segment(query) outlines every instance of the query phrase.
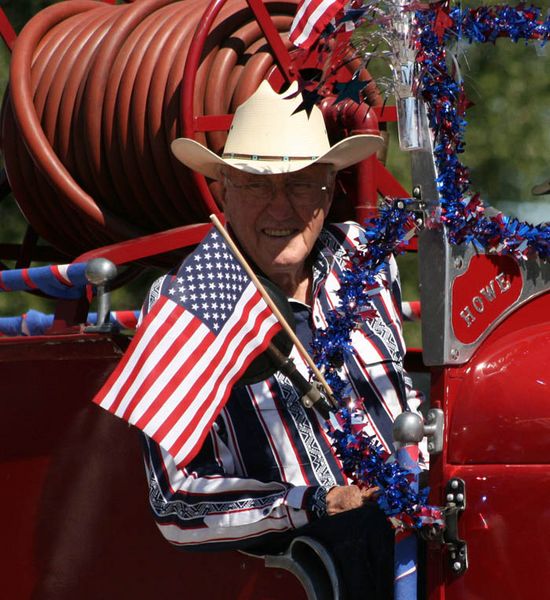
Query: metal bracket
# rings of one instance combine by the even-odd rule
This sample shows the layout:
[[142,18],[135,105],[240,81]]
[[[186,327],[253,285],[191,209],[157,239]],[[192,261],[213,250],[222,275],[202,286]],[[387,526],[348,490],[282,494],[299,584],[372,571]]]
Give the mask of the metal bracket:
[[462,574],[467,570],[468,566],[467,543],[458,537],[458,520],[460,515],[464,510],[466,506],[466,491],[464,479],[454,478],[447,483],[446,490],[446,502],[444,511],[446,524],[446,528],[444,532],[443,539],[448,549],[449,565],[452,573],[457,576]]
[[401,444],[419,443],[425,435],[428,439],[428,452],[431,454],[436,454],[441,452],[443,448],[444,420],[443,410],[434,408],[428,411],[425,423],[419,414],[409,411],[405,411],[396,417],[393,427],[393,436],[395,441]]
[[421,186],[415,186],[413,193],[414,200],[409,199],[406,203],[404,199],[396,199],[394,206],[400,210],[406,209],[413,212],[415,216],[416,229],[422,229],[426,221],[427,210],[427,206],[426,202],[422,200],[422,193]]
[[433,455],[441,453],[443,449],[444,435],[444,414],[442,409],[431,408],[426,415],[426,420],[424,426],[424,434],[428,439],[427,449],[430,454]]
[[109,282],[113,280],[117,274],[117,270],[116,265],[109,260],[104,258],[94,258],[89,261],[86,268],[86,277],[90,283],[96,286],[97,300],[97,320],[96,325],[91,325],[85,328],[85,333],[110,333],[116,330],[116,326],[109,322],[110,314],[110,303]]

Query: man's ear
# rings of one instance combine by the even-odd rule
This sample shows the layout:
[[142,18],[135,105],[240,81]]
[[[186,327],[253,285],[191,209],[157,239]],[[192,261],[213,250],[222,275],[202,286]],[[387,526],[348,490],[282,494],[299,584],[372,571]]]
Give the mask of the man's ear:
[[225,189],[221,181],[214,181],[210,186],[210,190],[218,207],[223,211],[225,207]]
[[225,183],[225,170],[220,166],[219,178],[213,186],[213,194],[217,203],[223,211],[226,206],[226,195],[227,191]]

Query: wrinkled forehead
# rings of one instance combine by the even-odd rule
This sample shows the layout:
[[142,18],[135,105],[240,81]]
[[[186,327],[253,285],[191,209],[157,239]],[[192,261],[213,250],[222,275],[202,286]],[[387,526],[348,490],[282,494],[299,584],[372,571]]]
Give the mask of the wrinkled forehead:
[[240,183],[252,181],[279,180],[299,180],[303,179],[312,180],[326,181],[327,177],[335,172],[334,165],[326,163],[316,163],[299,170],[287,173],[269,174],[265,174],[251,173],[227,166],[221,167],[221,173],[224,178],[235,183]]

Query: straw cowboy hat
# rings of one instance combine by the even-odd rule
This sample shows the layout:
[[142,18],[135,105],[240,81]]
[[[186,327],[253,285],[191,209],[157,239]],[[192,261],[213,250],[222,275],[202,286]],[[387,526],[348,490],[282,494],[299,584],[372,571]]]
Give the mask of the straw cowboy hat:
[[246,172],[262,174],[275,174],[297,171],[315,163],[330,163],[338,170],[365,159],[383,146],[383,139],[375,135],[355,135],[341,141],[331,147],[321,111],[315,105],[308,118],[306,110],[295,112],[302,102],[301,94],[288,98],[297,92],[297,83],[293,84],[287,92],[280,95],[275,92],[267,81],[263,81],[255,93],[236,110],[222,156],[217,155],[201,144],[189,138],[178,138],[172,142],[171,147],[175,156],[188,167],[213,179],[220,179],[220,166],[227,165]]

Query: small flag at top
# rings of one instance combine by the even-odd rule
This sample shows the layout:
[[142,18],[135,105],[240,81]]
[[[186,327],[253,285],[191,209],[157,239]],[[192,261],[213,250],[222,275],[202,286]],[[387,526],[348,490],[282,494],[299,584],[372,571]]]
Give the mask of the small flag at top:
[[302,0],[298,7],[297,12],[290,29],[289,38],[292,43],[297,46],[306,49],[310,48],[317,40],[331,20],[335,18],[339,11],[343,9],[348,0]]
[[141,429],[172,455],[180,468],[189,463],[198,452],[215,419],[225,404],[233,386],[255,357],[265,350],[274,335],[281,330],[280,324],[220,235],[213,229],[195,251],[186,258],[176,275],[165,277],[158,299],[146,316],[123,358],[94,400],[100,406]]

